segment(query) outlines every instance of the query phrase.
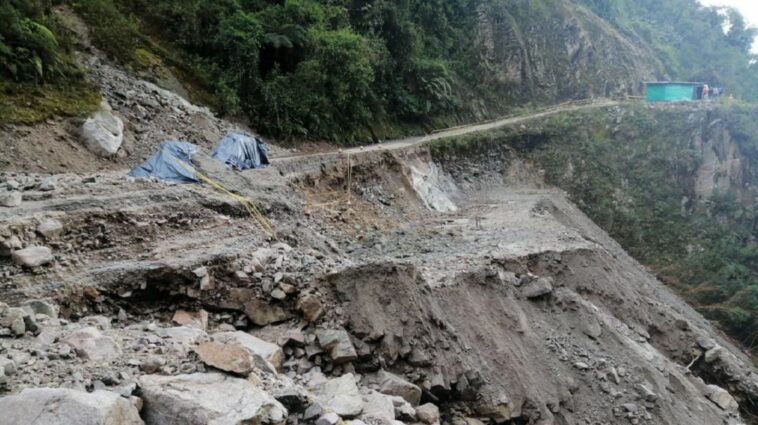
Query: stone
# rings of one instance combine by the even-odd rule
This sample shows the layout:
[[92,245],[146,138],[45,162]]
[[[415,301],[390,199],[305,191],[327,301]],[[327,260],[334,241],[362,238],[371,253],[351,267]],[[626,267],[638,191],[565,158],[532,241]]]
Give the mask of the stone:
[[122,121],[111,112],[109,107],[104,107],[108,104],[103,104],[104,108],[96,113],[85,121],[80,130],[81,136],[84,143],[87,148],[94,153],[102,157],[107,157],[115,155],[122,144],[124,135],[124,125]]
[[658,398],[657,394],[646,385],[644,384],[640,384],[636,387],[638,392],[645,400],[649,402],[653,402]]
[[236,331],[234,332],[222,332],[211,335],[214,341],[226,344],[232,344],[239,345],[250,353],[258,356],[268,362],[277,370],[281,368],[284,357],[282,350],[278,345],[268,342],[242,331]]
[[32,268],[51,263],[54,259],[50,248],[42,246],[31,246],[24,249],[15,251],[11,254],[13,261],[18,265]]
[[426,424],[432,425],[438,422],[440,418],[440,414],[439,409],[436,405],[430,403],[426,403],[426,404],[419,406],[415,409],[418,420]]
[[338,329],[336,330],[316,330],[316,336],[320,346],[326,350],[335,364],[343,364],[357,359],[357,354],[348,334],[344,329]]
[[129,400],[113,392],[105,391],[95,391],[91,393],[69,389],[55,388],[26,389],[16,395],[0,398],[0,425],[144,425],[137,410]]
[[302,312],[303,315],[308,322],[314,322],[319,319],[323,312],[323,307],[321,301],[315,296],[311,294],[307,294],[299,298],[296,306],[298,310]]
[[532,281],[521,287],[521,294],[525,297],[529,299],[534,299],[539,298],[545,296],[549,294],[553,291],[552,278],[546,277],[540,277]]
[[166,365],[166,361],[164,358],[157,355],[149,355],[142,363],[140,366],[141,370],[148,374],[156,373],[160,371],[162,367]]
[[208,325],[208,312],[204,310],[200,310],[196,312],[191,312],[183,310],[177,310],[173,316],[172,320],[176,325],[206,330]]
[[180,345],[184,345],[197,344],[197,343],[208,339],[207,333],[197,328],[193,328],[182,326],[177,327],[161,328],[154,329],[155,334],[162,338],[169,340]]
[[708,385],[706,388],[705,396],[713,402],[723,410],[733,412],[737,412],[739,408],[738,404],[728,391],[716,385]]
[[230,344],[225,344],[217,342],[207,342],[199,345],[194,350],[205,364],[227,372],[230,372],[242,375],[247,375],[255,369],[255,360],[252,354],[240,345]]
[[25,302],[22,306],[22,308],[31,314],[42,314],[47,316],[51,318],[58,318],[58,311],[57,306],[53,304],[43,300],[30,300]]
[[16,236],[14,235],[9,238],[0,241],[0,256],[11,256],[11,253],[16,250],[22,249],[23,247],[21,240]]
[[285,347],[287,346],[302,347],[306,346],[306,341],[305,336],[301,330],[297,329],[290,329],[280,336],[277,341],[278,345]]
[[16,363],[12,360],[4,357],[0,357],[0,371],[6,376],[12,376],[16,374],[17,370]]
[[335,413],[332,412],[321,415],[318,419],[317,418],[316,425],[335,425],[340,422],[340,417]]
[[53,239],[61,236],[64,230],[63,224],[59,221],[55,219],[46,219],[39,224],[36,229],[36,232],[42,236],[47,239]]
[[405,422],[415,422],[417,417],[415,409],[411,405],[411,404],[401,397],[397,396],[390,396],[395,410],[395,418],[401,420]]
[[369,423],[390,425],[395,419],[395,408],[391,396],[386,395],[375,391],[372,391],[363,395],[364,408],[360,418]]
[[37,188],[41,191],[47,192],[48,191],[52,191],[56,190],[57,180],[55,176],[49,176],[42,180]]
[[277,300],[285,300],[287,296],[287,294],[283,291],[282,290],[277,288],[278,289],[274,289],[271,293],[271,297]]
[[724,352],[724,350],[720,345],[716,345],[709,349],[705,352],[704,359],[706,363],[712,363],[720,360]]
[[337,378],[331,379],[316,386],[313,390],[317,400],[324,408],[346,418],[353,418],[359,416],[363,410],[363,400],[356,384],[354,374],[348,373]]
[[3,207],[11,208],[20,206],[22,202],[22,197],[21,192],[17,191],[13,191],[7,192],[0,192],[0,206]]
[[244,311],[247,317],[256,325],[261,326],[265,326],[285,321],[291,318],[290,314],[280,306],[270,304],[261,300],[252,300],[244,304]]
[[143,417],[147,424],[176,425],[198,424],[211,425],[262,424],[272,425],[283,424],[288,414],[287,410],[271,396],[247,380],[233,377],[218,373],[200,373],[196,374],[171,376],[148,375],[140,377],[140,385],[144,402]]
[[418,406],[420,402],[422,391],[418,386],[396,375],[381,369],[376,377],[376,382],[379,387],[379,391],[384,394],[398,396],[403,398],[413,406]]
[[110,362],[121,354],[121,349],[114,339],[101,333],[96,327],[86,327],[75,331],[63,338],[61,342],[70,346],[76,353],[78,357],[97,362]]
[[16,336],[23,336],[27,330],[25,317],[30,315],[27,312],[19,308],[12,308],[5,306],[5,308],[0,309],[0,328],[6,328],[10,329],[11,333]]

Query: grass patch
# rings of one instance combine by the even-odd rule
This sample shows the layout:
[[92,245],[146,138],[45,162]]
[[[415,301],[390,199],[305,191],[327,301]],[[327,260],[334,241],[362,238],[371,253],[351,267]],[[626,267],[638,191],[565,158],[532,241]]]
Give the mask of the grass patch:
[[98,110],[101,98],[98,89],[90,84],[82,81],[65,84],[43,84],[0,82],[0,124],[31,124],[42,121],[55,116],[84,116]]

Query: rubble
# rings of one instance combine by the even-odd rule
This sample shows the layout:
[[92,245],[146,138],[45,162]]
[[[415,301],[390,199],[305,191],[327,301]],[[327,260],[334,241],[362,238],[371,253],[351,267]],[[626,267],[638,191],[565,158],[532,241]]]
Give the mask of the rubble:
[[87,327],[73,332],[62,338],[62,342],[72,348],[76,353],[81,358],[95,362],[109,362],[121,354],[121,349],[117,342],[112,338],[102,334],[96,327]]
[[7,191],[5,192],[0,192],[0,207],[12,208],[20,206],[22,202],[22,196],[21,192],[17,191]]

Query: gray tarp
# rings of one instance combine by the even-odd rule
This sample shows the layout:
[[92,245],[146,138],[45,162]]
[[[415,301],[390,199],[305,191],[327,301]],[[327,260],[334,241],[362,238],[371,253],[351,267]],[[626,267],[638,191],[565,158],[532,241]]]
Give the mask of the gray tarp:
[[267,154],[267,146],[256,137],[243,132],[227,134],[217,145],[212,154],[213,158],[237,170],[244,170],[254,168],[261,168],[267,166],[269,162]]
[[198,182],[191,160],[192,156],[198,153],[198,147],[188,142],[176,141],[165,141],[160,144],[160,148],[155,154],[142,164],[131,170],[130,175],[137,177],[154,177],[162,180],[166,180],[181,183],[194,183]]

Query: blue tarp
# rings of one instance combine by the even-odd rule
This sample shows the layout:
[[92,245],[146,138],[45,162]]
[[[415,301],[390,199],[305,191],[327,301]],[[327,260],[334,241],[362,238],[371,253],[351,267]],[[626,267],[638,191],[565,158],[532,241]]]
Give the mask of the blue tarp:
[[137,177],[155,177],[162,180],[166,180],[181,183],[195,183],[199,181],[195,176],[194,168],[191,161],[192,156],[198,153],[198,148],[193,144],[187,142],[177,141],[165,141],[160,144],[159,151],[142,164],[131,170],[130,175]]
[[212,154],[213,158],[237,170],[244,170],[254,168],[261,168],[267,166],[269,162],[267,154],[267,146],[256,137],[243,132],[227,134],[217,145]]

